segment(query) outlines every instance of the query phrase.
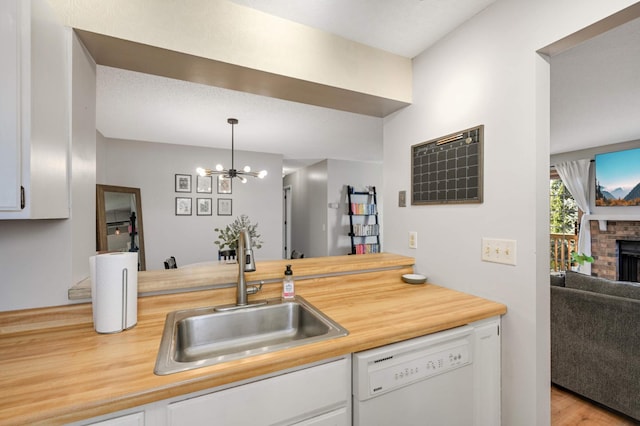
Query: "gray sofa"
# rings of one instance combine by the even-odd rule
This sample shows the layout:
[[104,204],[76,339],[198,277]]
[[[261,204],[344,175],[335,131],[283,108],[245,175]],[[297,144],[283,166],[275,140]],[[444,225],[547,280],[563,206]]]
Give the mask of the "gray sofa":
[[564,276],[551,276],[551,381],[558,385],[640,421],[640,284],[607,280],[568,271]]

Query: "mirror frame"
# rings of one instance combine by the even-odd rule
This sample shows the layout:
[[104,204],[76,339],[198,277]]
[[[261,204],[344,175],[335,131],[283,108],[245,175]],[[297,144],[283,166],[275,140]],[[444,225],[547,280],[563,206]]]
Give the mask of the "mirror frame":
[[96,250],[99,252],[108,252],[106,221],[106,213],[105,192],[129,193],[134,195],[136,200],[136,227],[138,235],[140,271],[146,270],[143,226],[140,189],[138,188],[117,186],[96,184]]

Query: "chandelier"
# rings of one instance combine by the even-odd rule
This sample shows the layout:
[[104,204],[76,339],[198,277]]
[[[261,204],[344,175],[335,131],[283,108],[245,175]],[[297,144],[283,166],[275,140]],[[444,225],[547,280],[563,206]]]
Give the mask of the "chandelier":
[[243,183],[247,182],[246,176],[256,177],[262,179],[267,175],[267,171],[263,170],[259,172],[252,172],[250,166],[245,166],[241,171],[234,168],[234,127],[239,121],[235,118],[228,118],[227,121],[232,126],[231,141],[232,145],[231,152],[231,168],[226,169],[220,164],[215,165],[215,170],[202,168],[197,168],[196,171],[200,176],[222,175],[223,177],[234,178],[238,178]]

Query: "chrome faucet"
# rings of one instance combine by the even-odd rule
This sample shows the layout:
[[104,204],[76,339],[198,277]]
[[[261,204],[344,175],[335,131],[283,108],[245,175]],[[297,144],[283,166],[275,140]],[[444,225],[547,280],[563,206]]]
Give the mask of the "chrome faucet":
[[262,280],[258,286],[247,286],[245,278],[245,272],[252,272],[256,270],[255,264],[251,247],[251,241],[247,229],[240,230],[237,247],[237,255],[239,270],[238,279],[236,289],[236,304],[224,305],[214,307],[214,311],[229,311],[251,307],[263,305],[267,303],[266,301],[255,301],[249,304],[247,295],[257,293],[261,290],[264,283]]
[[236,294],[236,306],[243,306],[247,305],[247,297],[248,293],[253,294],[260,290],[256,287],[255,287],[247,291],[247,287],[244,272],[252,272],[256,270],[251,245],[251,240],[247,229],[242,229],[239,235],[237,247],[238,247],[238,258],[239,270]]

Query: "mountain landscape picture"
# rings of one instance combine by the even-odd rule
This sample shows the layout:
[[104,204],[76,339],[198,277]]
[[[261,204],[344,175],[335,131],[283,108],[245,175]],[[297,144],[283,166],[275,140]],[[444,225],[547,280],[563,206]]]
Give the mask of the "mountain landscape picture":
[[636,206],[640,205],[640,148],[595,155],[596,198],[595,201],[596,206]]

